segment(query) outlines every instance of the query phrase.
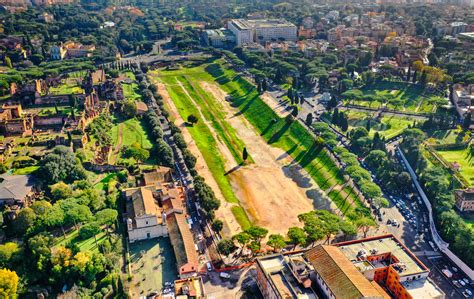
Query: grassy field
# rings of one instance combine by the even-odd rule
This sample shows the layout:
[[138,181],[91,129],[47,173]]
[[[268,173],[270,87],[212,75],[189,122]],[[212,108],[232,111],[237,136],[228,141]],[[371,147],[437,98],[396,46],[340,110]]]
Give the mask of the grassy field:
[[77,245],[81,251],[85,251],[98,252],[98,248],[97,245],[98,243],[99,245],[106,240],[107,236],[106,236],[105,232],[101,232],[96,236],[97,240],[97,244],[94,237],[83,240],[80,239],[78,235],[79,231],[77,229],[67,234],[65,239],[63,236],[58,237],[54,246],[64,246],[69,243]]
[[402,133],[409,125],[413,124],[413,120],[408,117],[392,116],[383,116],[380,118],[375,118],[374,114],[369,112],[345,111],[345,113],[348,117],[349,125],[349,130],[355,127],[362,127],[366,128],[368,122],[370,119],[370,130],[369,135],[372,136],[377,132],[388,139],[396,136]]
[[122,146],[129,146],[135,143],[139,143],[142,148],[148,149],[152,149],[152,144],[145,128],[143,122],[135,118],[133,118],[118,123],[112,128],[111,133],[113,144],[115,145],[119,143],[119,126],[122,128],[121,143]]
[[137,100],[141,100],[141,95],[137,94],[139,89],[138,84],[134,81],[136,80],[135,76],[131,71],[123,72],[123,76],[135,82],[129,83],[121,82],[122,87],[123,89],[124,97],[127,99]]
[[[272,109],[261,100],[255,87],[227,67],[223,61],[217,61],[206,66],[206,70],[221,87],[223,89],[231,95],[234,107],[237,107],[240,111],[267,142],[286,151],[292,157],[309,173],[323,191],[335,185],[341,185],[345,183],[341,173],[325,151],[315,144],[315,140],[305,128],[300,123],[295,121],[291,122],[279,117]],[[339,208],[343,207],[343,203],[335,201]],[[333,201],[335,198],[336,194],[329,194]],[[361,204],[356,200],[355,205]],[[347,212],[353,209],[348,207]]]
[[[430,97],[423,96],[423,89],[419,87],[401,82],[378,82],[377,84],[366,86],[360,89],[363,99],[353,99],[349,98],[345,100],[345,103],[350,103],[366,107],[375,108],[379,108],[383,106],[393,110],[422,113],[429,113],[434,111],[437,102],[442,101],[438,96],[428,96]],[[365,97],[369,97],[371,96],[375,96],[383,100],[383,102],[363,100]]]
[[460,166],[460,173],[467,181],[472,186],[474,186],[474,160],[469,148],[464,149],[456,150],[437,150],[437,153],[447,161],[451,163],[457,162]]

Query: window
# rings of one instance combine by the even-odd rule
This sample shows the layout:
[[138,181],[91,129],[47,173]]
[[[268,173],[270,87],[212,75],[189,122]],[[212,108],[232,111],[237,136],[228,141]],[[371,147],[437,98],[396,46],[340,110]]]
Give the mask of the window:
[[148,225],[148,221],[146,221],[146,225]]

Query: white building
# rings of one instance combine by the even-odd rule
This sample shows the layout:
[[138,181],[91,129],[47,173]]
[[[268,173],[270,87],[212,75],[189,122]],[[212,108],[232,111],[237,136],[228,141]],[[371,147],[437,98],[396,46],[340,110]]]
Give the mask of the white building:
[[281,19],[259,19],[255,20],[233,19],[228,22],[228,29],[236,36],[236,44],[239,46],[243,44],[251,43],[253,42],[264,43],[268,41],[279,41],[277,40],[293,41],[297,41],[297,27],[291,23]]
[[123,191],[126,199],[128,217],[127,220],[127,227],[130,243],[137,241],[165,236],[168,234],[167,230],[166,223],[163,219],[162,211],[156,203],[151,188],[147,187],[142,187],[138,188],[131,188]]

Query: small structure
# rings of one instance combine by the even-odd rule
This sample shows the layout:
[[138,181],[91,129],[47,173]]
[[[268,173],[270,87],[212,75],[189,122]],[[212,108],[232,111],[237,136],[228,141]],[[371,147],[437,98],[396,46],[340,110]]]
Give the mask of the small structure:
[[459,211],[464,212],[473,212],[474,210],[474,188],[466,188],[468,189],[460,190],[456,190],[454,191],[455,199],[456,203],[455,204]]
[[33,176],[29,175],[11,175],[5,174],[0,176],[0,204],[5,205],[13,205],[26,206],[33,198],[35,193],[34,190],[34,180]]
[[257,284],[264,298],[299,298],[314,299],[318,298],[315,292],[311,287],[312,283],[309,276],[314,275],[314,270],[301,252],[297,254],[284,255],[278,254],[257,258]]
[[184,279],[176,280],[174,283],[174,295],[178,298],[192,298],[199,299],[206,298],[205,293],[204,285],[200,276],[195,277]]

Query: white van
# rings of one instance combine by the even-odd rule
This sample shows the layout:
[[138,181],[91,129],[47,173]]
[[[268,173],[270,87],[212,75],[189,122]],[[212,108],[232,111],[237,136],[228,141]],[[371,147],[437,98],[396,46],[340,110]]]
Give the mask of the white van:
[[207,262],[206,265],[207,269],[209,272],[213,270],[211,262]]
[[221,272],[219,276],[222,278],[227,279],[229,279],[231,277],[230,274],[229,274],[225,272]]

